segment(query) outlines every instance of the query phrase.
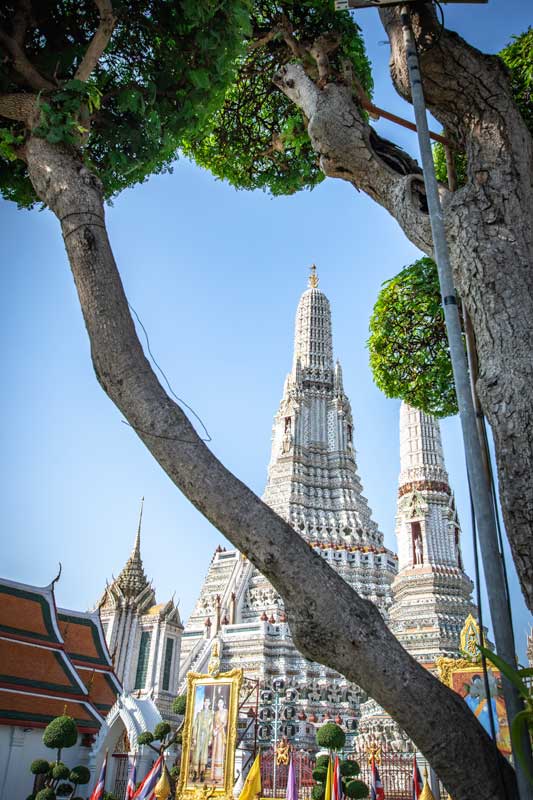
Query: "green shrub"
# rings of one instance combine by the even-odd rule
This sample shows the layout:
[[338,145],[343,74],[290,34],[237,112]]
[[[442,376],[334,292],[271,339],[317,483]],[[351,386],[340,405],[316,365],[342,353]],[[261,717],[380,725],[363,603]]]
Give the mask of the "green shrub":
[[151,744],[154,740],[154,736],[151,732],[147,731],[140,734],[137,741],[139,745],[144,745]]
[[175,698],[172,704],[172,708],[173,712],[177,715],[184,715],[186,711],[187,694],[183,694]]
[[342,729],[336,723],[329,722],[319,728],[316,734],[316,740],[318,745],[323,748],[331,750],[341,750],[345,743],[346,735]]
[[75,745],[78,737],[78,733],[76,725],[74,721],[71,717],[64,715],[56,718],[49,723],[43,734],[43,742],[45,746],[51,749],[59,750],[71,747]]
[[354,776],[358,775],[360,772],[360,768],[358,763],[354,761],[350,760],[343,760],[340,765],[341,776],[345,777]]
[[35,796],[35,800],[56,800],[56,794],[54,790],[50,787],[45,788],[40,790]]
[[47,760],[43,759],[37,759],[32,762],[30,768],[30,772],[35,775],[40,774],[47,774],[50,770],[50,764]]
[[70,770],[65,764],[61,763],[56,763],[52,768],[52,775],[53,779],[58,780],[66,780],[69,776]]
[[316,761],[315,768],[320,769],[327,769],[329,761],[329,756],[324,754],[317,757]]
[[154,740],[158,741],[162,741],[171,731],[171,726],[168,722],[164,722],[164,721],[157,724],[154,730],[153,736]]
[[86,785],[90,780],[91,775],[90,771],[87,767],[83,765],[79,765],[72,769],[69,776],[69,780],[73,782],[76,786],[81,785]]
[[56,795],[59,797],[70,797],[75,788],[69,783],[61,783],[56,789]]
[[353,780],[348,782],[345,786],[345,795],[353,800],[360,798],[365,798],[369,796],[369,789],[367,785],[363,782],[359,780]]
[[325,785],[320,783],[321,784],[315,784],[312,788],[311,794],[312,800],[323,800],[325,796]]
[[312,773],[313,779],[317,782],[325,782],[327,778],[327,767],[320,767],[314,769]]

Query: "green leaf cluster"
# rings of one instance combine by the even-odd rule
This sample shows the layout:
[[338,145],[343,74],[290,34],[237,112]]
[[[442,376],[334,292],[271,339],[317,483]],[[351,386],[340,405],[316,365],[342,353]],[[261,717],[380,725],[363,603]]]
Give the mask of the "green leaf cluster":
[[182,695],[178,696],[173,700],[172,706],[172,710],[174,714],[182,716],[185,714],[186,710],[187,698],[187,694]]
[[326,723],[317,730],[316,737],[317,744],[322,748],[337,751],[343,749],[346,739],[346,735],[340,726],[332,722]]
[[77,743],[78,733],[74,718],[64,715],[56,718],[49,723],[43,734],[43,743],[47,748],[60,750],[74,746]]
[[[252,29],[248,50],[238,61],[236,78],[226,93],[224,104],[209,120],[206,130],[187,141],[184,152],[219,178],[227,180],[235,187],[243,189],[261,188],[275,195],[290,194],[304,188],[312,188],[325,179],[307,132],[307,124],[302,114],[272,82],[276,73],[284,64],[297,60],[280,33],[259,46],[260,41],[282,21],[291,28],[294,39],[303,47],[323,35],[340,36],[340,45],[330,58],[331,78],[342,76],[345,61],[350,63],[357,78],[367,93],[371,94],[372,82],[370,66],[358,27],[347,12],[335,12],[331,0],[255,0],[252,15]],[[316,66],[310,57],[304,59],[304,66],[311,74],[316,73]]]
[[[75,73],[98,26],[98,10],[93,0],[42,0],[25,45],[25,55],[44,77],[58,86],[52,92],[41,92],[39,99],[40,118],[35,133],[53,142],[61,142],[79,149],[85,163],[101,180],[107,198],[153,174],[169,171],[184,138],[190,138],[223,101],[225,92],[234,74],[235,60],[242,51],[244,35],[250,34],[248,0],[117,0],[112,4],[119,20],[105,52],[87,84],[74,79]],[[29,134],[18,123],[4,122],[0,136],[0,192],[24,207],[31,206],[36,200],[24,163],[13,159],[14,147],[20,136]],[[21,78],[7,67],[0,77],[0,92],[33,92],[30,86],[21,86]],[[9,3],[0,9],[0,27],[10,29],[12,10]]]
[[367,342],[374,381],[387,397],[401,398],[411,405],[437,417],[445,417],[457,413],[457,403],[436,265],[432,259],[425,257],[406,267],[395,277],[384,283],[376,301],[370,321],[370,336]]

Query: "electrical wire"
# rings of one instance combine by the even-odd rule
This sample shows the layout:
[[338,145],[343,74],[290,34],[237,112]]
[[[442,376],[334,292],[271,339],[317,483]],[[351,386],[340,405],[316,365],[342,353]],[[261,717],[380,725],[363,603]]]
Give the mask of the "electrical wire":
[[[203,428],[206,437],[199,437],[202,442],[211,442],[212,438],[208,431],[206,426],[201,418],[194,409],[175,393],[167,376],[157,361],[152,351],[148,334],[146,329],[136,310],[128,301],[128,306],[135,317],[143,332],[146,340],[147,350],[154,365],[163,378],[170,393],[181,407],[182,405],[191,412]],[[146,431],[137,428],[124,420],[123,423],[142,433],[159,438],[188,443],[195,444],[194,440],[186,440],[168,436],[155,434],[150,431]]]

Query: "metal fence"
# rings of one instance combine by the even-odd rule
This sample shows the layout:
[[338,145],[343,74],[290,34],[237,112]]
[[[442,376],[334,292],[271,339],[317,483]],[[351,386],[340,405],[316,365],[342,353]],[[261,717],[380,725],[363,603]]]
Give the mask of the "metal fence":
[[[261,752],[261,769],[262,797],[271,798],[285,798],[288,779],[288,764],[275,764],[275,752],[271,749]],[[313,783],[312,773],[315,765],[315,758],[305,751],[293,751],[292,754],[299,800],[310,800]]]

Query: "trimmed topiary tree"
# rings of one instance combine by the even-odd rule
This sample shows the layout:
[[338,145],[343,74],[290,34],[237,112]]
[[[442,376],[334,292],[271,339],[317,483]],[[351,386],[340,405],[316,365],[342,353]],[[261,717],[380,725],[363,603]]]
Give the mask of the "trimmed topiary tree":
[[[362,781],[354,779],[360,772],[359,764],[353,760],[343,759],[339,765],[343,795],[353,800],[368,797],[369,791],[368,786]],[[326,723],[317,731],[316,738],[318,745],[331,751],[338,751],[343,748],[346,740],[346,733],[336,723]],[[312,773],[312,777],[316,781],[311,794],[312,800],[324,800],[327,778],[328,766],[330,759],[330,755],[322,755],[317,757],[315,768]]]
[[78,786],[89,783],[90,777],[90,770],[82,764],[72,768],[60,761],[61,751],[76,744],[78,737],[78,731],[74,720],[65,714],[52,720],[46,728],[43,734],[43,744],[50,749],[57,750],[57,757],[55,761],[50,762],[45,759],[35,759],[30,766],[30,772],[34,775],[45,775],[45,786],[36,794],[26,800],[54,800],[58,797],[67,797],[72,798]]
[[[140,734],[137,740],[139,745],[145,745],[149,747],[161,756],[171,746],[180,740],[180,732],[182,725],[173,733],[170,723],[162,721],[155,726],[154,732],[146,731]],[[159,746],[154,745],[153,742],[159,742]]]
[[316,741],[319,746],[325,749],[339,751],[345,746],[346,735],[340,726],[332,722],[328,722],[319,729],[316,734]]
[[177,696],[174,700],[172,704],[172,711],[177,715],[184,716],[186,711],[187,695],[183,694],[184,695]]

